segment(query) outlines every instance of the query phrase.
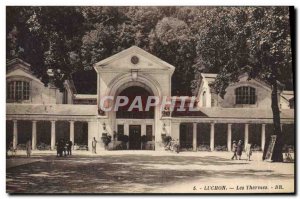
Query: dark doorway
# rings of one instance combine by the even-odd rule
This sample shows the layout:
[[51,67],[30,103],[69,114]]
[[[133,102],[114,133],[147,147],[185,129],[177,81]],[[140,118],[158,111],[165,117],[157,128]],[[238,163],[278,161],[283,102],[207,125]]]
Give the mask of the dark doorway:
[[242,143],[244,146],[245,132],[245,124],[239,123],[235,123],[237,124],[232,124],[232,141],[234,141],[238,142],[240,140],[244,143]]
[[129,149],[132,150],[140,150],[141,148],[141,125],[129,125]]
[[18,143],[17,149],[22,150],[26,150],[26,144],[28,140],[32,141],[32,121],[22,120],[24,121],[21,120],[17,121],[17,129],[18,133],[17,137]]
[[76,145],[75,144],[80,146],[82,145],[86,145],[87,147],[88,143],[88,124],[89,123],[85,122],[76,121],[74,124],[74,143],[72,144]]
[[37,124],[37,149],[40,150],[50,150],[51,146],[51,122],[49,121],[38,121]]
[[192,150],[193,146],[193,124],[191,123],[182,123],[184,124],[180,124],[180,148],[183,149],[188,150]]

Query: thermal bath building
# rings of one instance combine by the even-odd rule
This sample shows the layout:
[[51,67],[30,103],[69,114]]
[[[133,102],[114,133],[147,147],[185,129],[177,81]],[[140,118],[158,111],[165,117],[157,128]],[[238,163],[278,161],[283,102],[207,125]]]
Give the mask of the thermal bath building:
[[[225,98],[220,98],[208,85],[215,80],[217,74],[201,74],[198,90],[195,96],[197,100],[195,104],[197,111],[192,112],[186,111],[182,112],[176,111],[162,110],[158,107],[154,107],[147,111],[128,111],[124,108],[114,111],[105,112],[100,107],[100,99],[104,96],[126,96],[130,99],[135,96],[171,96],[171,80],[175,67],[137,47],[132,47],[96,63],[94,67],[97,78],[97,94],[84,94],[78,93],[74,82],[70,80],[64,83],[64,92],[50,84],[47,88],[31,71],[30,64],[18,59],[14,59],[7,62],[6,82],[7,86],[6,121],[6,137],[7,143],[13,143],[14,147],[22,149],[28,139],[32,139],[32,146],[34,150],[55,150],[56,141],[62,138],[73,140],[75,149],[86,149],[91,150],[91,143],[94,136],[98,142],[97,150],[104,150],[104,145],[101,140],[102,135],[112,135],[112,142],[108,145],[109,149],[118,149],[120,141],[117,136],[128,135],[127,149],[132,150],[163,150],[163,137],[168,135],[179,140],[182,150],[200,151],[207,150],[231,150],[231,144],[233,140],[242,140],[246,143],[252,143],[256,150],[262,150],[269,135],[273,133],[271,102],[271,86],[257,79],[248,80],[247,74],[240,76],[240,81],[227,87]],[[278,94],[282,126],[282,130],[285,135],[285,145],[294,145],[294,96],[293,91],[287,91],[282,88]]]

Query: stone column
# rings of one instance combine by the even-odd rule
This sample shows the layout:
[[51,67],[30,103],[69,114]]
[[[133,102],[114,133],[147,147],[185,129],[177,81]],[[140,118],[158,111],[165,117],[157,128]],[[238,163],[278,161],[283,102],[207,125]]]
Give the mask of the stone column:
[[211,123],[210,134],[210,145],[211,151],[214,151],[214,123]]
[[[98,154],[98,151],[102,151],[104,150],[104,146],[101,139],[102,134],[103,130],[103,126],[98,123],[100,122],[96,121],[89,121],[88,124],[88,150],[91,151],[92,151],[92,142],[95,136],[96,141],[98,142],[96,146],[96,150]],[[100,133],[101,131],[101,135],[99,135]]]
[[249,137],[249,124],[245,124],[245,132],[244,145],[244,149],[248,143]]
[[36,149],[37,135],[36,127],[37,121],[32,121],[32,150],[35,150]]
[[[129,125],[130,124],[126,123],[124,125],[124,135],[127,135],[129,139]],[[127,143],[127,149],[129,149],[129,140]]]
[[265,143],[265,138],[266,140],[265,133],[266,133],[265,130],[266,124],[262,124],[261,135],[261,145],[262,151],[264,151]]
[[17,124],[17,120],[13,120],[13,148],[16,149],[17,148],[18,140],[18,130],[17,127],[18,129]]
[[56,141],[55,143],[56,140],[55,135],[56,137],[55,132],[55,121],[51,121],[51,150],[54,150],[55,148],[55,147]]
[[227,135],[227,145],[228,151],[231,151],[231,147],[232,137],[232,124],[228,124]]
[[193,151],[197,151],[197,123],[193,123]]
[[70,125],[70,141],[72,141],[74,147],[74,121],[69,121]]
[[124,135],[130,136],[129,135],[129,125],[130,124],[126,123],[124,125]]

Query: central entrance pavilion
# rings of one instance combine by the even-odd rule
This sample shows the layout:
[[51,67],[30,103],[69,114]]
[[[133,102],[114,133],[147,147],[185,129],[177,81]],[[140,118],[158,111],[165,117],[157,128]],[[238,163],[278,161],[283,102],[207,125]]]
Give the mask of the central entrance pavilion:
[[[142,149],[142,138],[146,139],[147,144],[144,149],[160,150],[162,148],[161,133],[167,134],[170,133],[171,124],[171,120],[166,118],[162,120],[161,112],[159,107],[152,107],[149,111],[140,111],[136,110],[128,111],[128,107],[135,96],[141,96],[143,103],[143,110],[145,106],[145,102],[148,96],[156,96],[160,98],[163,96],[171,96],[171,80],[175,67],[165,62],[145,51],[135,46],[132,47],[110,57],[95,64],[94,67],[97,73],[97,105],[99,109],[99,114],[95,123],[91,135],[93,137],[101,137],[102,133],[107,133],[111,134],[115,132],[129,136],[128,148],[134,150],[138,150]],[[116,111],[103,111],[100,107],[100,100],[106,96],[110,96],[114,99],[118,96],[127,96],[129,100],[128,106],[121,107]],[[106,106],[114,107],[116,101],[112,99]]]
[[[129,100],[127,105],[119,107],[118,111],[116,111],[116,117],[117,131],[120,135],[125,133],[129,135],[129,150],[139,150],[143,148],[141,136],[145,137],[146,146],[144,149],[154,149],[153,145],[154,139],[153,133],[154,121],[154,107],[150,107],[149,111],[145,111],[147,98],[154,95],[151,89],[145,85],[141,83],[135,82],[131,82],[136,86],[129,86],[130,84],[126,85],[130,87],[124,88],[120,88],[122,91],[117,96],[127,97]],[[142,105],[142,112],[137,108],[133,108],[132,111],[128,111],[128,110],[136,97],[137,96],[141,97]]]

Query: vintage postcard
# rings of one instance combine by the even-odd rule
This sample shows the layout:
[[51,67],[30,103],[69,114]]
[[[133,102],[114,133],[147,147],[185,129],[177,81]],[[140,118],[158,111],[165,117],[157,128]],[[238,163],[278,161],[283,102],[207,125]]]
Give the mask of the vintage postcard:
[[295,193],[295,164],[294,150],[295,146],[294,79],[294,7],[278,6],[269,7],[243,6],[119,6],[6,6],[6,190],[8,194],[172,194],[180,193],[191,194],[255,194]]

